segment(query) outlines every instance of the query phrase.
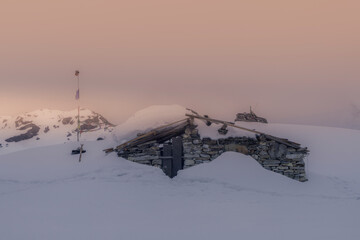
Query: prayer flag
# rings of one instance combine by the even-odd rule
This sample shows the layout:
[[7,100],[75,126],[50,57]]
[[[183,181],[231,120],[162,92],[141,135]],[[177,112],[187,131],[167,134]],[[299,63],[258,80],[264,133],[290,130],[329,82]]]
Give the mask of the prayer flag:
[[79,96],[80,98],[79,93],[79,88],[76,92],[76,94],[75,99],[78,100],[79,100]]

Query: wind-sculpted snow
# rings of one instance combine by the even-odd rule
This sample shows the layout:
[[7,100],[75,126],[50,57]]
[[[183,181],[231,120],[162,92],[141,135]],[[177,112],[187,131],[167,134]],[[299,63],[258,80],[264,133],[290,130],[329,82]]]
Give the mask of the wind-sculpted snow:
[[[277,196],[310,197],[319,198],[334,198],[355,199],[360,198],[360,188],[354,184],[354,192],[347,189],[351,183],[351,181],[340,180],[338,177],[332,177],[315,174],[311,174],[312,178],[311,181],[303,183],[296,181],[288,181],[284,176],[276,174],[263,168],[249,156],[245,156],[239,153],[232,152],[228,152],[223,154],[218,158],[209,164],[203,164],[180,172],[177,179],[181,181],[200,182],[210,182],[226,188],[242,191],[256,192],[266,194]],[[321,185],[321,190],[317,187]]]

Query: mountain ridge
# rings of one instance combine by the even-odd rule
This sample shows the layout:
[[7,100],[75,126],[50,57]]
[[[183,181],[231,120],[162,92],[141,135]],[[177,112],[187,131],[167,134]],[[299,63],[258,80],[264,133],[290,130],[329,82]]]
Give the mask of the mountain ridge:
[[[57,142],[62,141],[70,141],[71,136],[76,135],[77,129],[77,119],[78,111],[77,109],[66,111],[47,109],[40,109],[33,111],[24,113],[14,116],[0,116],[0,146],[7,146],[10,144],[21,142],[25,142],[31,139],[40,140],[40,139],[56,141],[57,138]],[[81,108],[80,111],[80,130],[83,135],[86,135],[85,139],[91,135],[92,135],[91,140],[96,135],[100,137],[107,133],[110,133],[116,125],[108,121],[104,116],[89,109]],[[89,134],[91,133],[96,133],[98,134]]]

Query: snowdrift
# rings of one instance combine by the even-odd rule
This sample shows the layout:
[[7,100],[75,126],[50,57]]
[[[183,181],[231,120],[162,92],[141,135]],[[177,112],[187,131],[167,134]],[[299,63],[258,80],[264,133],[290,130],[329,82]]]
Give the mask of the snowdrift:
[[[227,239],[344,239],[355,240],[360,238],[358,224],[360,220],[360,177],[358,170],[360,166],[357,148],[360,137],[360,131],[347,129],[281,124],[245,124],[241,125],[281,137],[285,137],[309,147],[310,153],[306,161],[309,182],[301,183],[264,169],[253,159],[240,153],[230,152],[225,153],[213,161],[180,171],[174,179],[167,178],[160,169],[127,161],[112,154],[105,156],[101,150],[115,143],[109,137],[103,141],[87,141],[85,146],[87,150],[80,164],[77,160],[77,156],[70,155],[70,150],[77,146],[77,142],[68,142],[51,146],[43,146],[25,150],[20,148],[16,152],[0,155],[0,235],[5,239],[167,239],[171,236],[172,240],[193,239],[206,239],[210,240]],[[166,107],[156,106],[139,112],[123,124],[117,127],[115,136],[122,141],[143,131],[183,117],[185,109],[179,106]],[[218,126],[206,127],[199,122],[203,136],[217,137],[216,132]]]
[[135,114],[122,124],[118,125],[115,129],[113,133],[113,137],[116,142],[120,144],[129,140],[136,137],[138,133],[143,133],[155,128],[186,118],[185,115],[187,111],[184,107],[177,105],[157,105],[146,108],[135,113]]

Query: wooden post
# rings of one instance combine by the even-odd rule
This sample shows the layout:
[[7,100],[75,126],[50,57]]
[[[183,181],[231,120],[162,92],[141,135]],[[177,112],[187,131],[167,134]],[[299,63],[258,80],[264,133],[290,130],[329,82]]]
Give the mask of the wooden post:
[[82,154],[83,149],[83,145],[82,143],[80,149],[79,162],[81,162]]

